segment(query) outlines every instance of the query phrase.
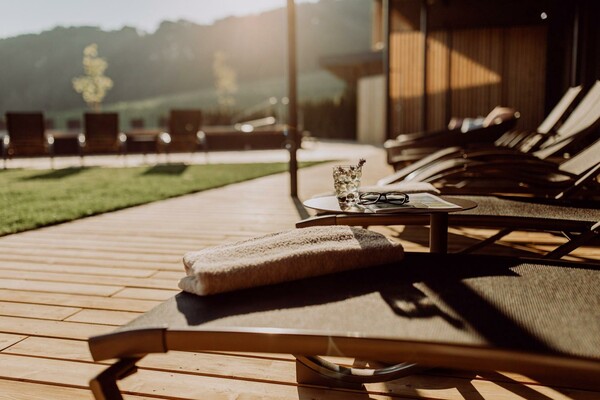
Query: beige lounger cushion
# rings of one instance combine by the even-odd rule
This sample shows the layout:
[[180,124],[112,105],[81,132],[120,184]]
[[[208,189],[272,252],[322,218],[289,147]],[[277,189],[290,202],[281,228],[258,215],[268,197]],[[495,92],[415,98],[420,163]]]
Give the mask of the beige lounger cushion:
[[234,243],[209,248],[185,254],[183,260],[187,276],[180,280],[179,287],[184,291],[201,295],[206,295],[324,275],[341,271],[385,264],[403,259],[404,253],[402,246],[378,233],[361,228],[345,226],[319,226],[309,228],[289,230]]

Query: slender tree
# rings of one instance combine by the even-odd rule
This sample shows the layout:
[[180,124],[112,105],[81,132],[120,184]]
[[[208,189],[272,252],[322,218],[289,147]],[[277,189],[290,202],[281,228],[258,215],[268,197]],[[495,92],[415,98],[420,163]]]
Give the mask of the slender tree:
[[101,110],[101,104],[108,90],[113,87],[113,80],[103,74],[108,66],[107,61],[98,56],[98,48],[97,44],[91,44],[86,46],[83,52],[83,66],[85,74],[84,76],[77,77],[72,80],[73,87],[76,92],[82,94],[83,99],[90,109],[97,112]]
[[234,95],[238,92],[237,79],[237,75],[233,67],[227,63],[227,56],[225,52],[221,51],[217,51],[214,55],[213,66],[213,71],[215,82],[215,87],[218,103],[222,111],[231,111],[231,109],[235,104],[235,99]]

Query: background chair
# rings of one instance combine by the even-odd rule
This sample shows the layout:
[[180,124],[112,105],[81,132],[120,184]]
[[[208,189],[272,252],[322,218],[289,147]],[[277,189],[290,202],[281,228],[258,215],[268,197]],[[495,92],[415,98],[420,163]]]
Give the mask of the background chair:
[[570,87],[559,101],[540,124],[535,131],[511,131],[504,135],[495,142],[495,146],[502,146],[512,148],[516,148],[523,151],[529,151],[537,148],[537,146],[541,141],[554,134],[558,128],[570,114],[569,111],[579,98],[583,88],[581,85],[574,87]]
[[168,133],[159,135],[160,146],[167,152],[193,152],[197,149],[199,142],[199,135],[202,122],[202,114],[201,110],[193,109],[188,110],[171,110],[168,125]]
[[2,145],[4,159],[14,157],[50,156],[52,161],[54,155],[53,146],[54,141],[52,136],[46,136],[45,131],[45,124],[44,117],[42,112],[6,112],[6,124],[8,136],[4,138]]
[[396,139],[385,141],[384,146],[387,152],[387,162],[396,169],[421,159],[423,157],[445,147],[456,146],[466,147],[483,144],[491,145],[505,133],[513,129],[520,115],[516,110],[508,107],[495,107],[484,120],[481,127],[464,132],[458,127],[452,130],[448,129],[437,131],[421,132],[399,135]]
[[[586,147],[596,139],[600,122],[600,81],[598,81],[570,114],[568,118],[556,129],[545,131],[547,123],[539,126],[543,129],[530,136],[531,141],[525,140],[520,146],[513,148],[508,148],[504,146],[485,146],[466,148],[457,146],[445,148],[412,163],[381,179],[377,184],[384,185],[407,179],[423,170],[443,161],[450,163],[449,159],[455,159],[457,163],[462,163],[461,159],[491,162],[524,162],[528,160],[535,163],[540,160],[553,159],[562,160],[564,154],[574,154]],[[552,113],[557,109],[564,109],[565,105],[562,100]]]
[[119,129],[119,118],[117,113],[84,113],[84,137],[81,143],[81,156],[88,154],[126,154],[126,137]]
[[503,157],[497,157],[492,161],[483,161],[466,158],[456,158],[444,160],[418,170],[406,177],[405,181],[428,182],[440,189],[443,194],[514,194],[519,193],[531,196],[544,197],[554,197],[566,190],[571,190],[571,196],[578,196],[587,198],[598,199],[600,195],[599,183],[597,179],[600,169],[600,138],[571,158],[557,162],[532,158],[517,158],[510,155]]

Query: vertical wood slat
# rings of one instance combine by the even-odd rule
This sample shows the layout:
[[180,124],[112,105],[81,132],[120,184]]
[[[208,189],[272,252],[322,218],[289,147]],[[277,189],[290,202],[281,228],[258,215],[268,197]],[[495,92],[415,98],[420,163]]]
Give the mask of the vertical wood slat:
[[[447,124],[449,117],[469,117],[484,116],[498,105],[514,107],[521,113],[520,129],[535,129],[544,116],[546,40],[546,28],[542,26],[520,26],[522,27],[472,29],[430,32],[428,42],[429,64],[427,68],[428,82],[426,93],[428,100],[427,118],[431,129],[440,129]],[[423,96],[422,37],[420,32],[392,32],[390,58],[390,94],[393,106],[392,115],[393,134],[419,131],[422,108],[419,99]]]
[[421,115],[420,99],[423,93],[422,86],[422,75],[423,71],[422,60],[422,45],[420,32],[392,33],[391,43],[390,66],[390,94],[393,106],[392,115],[394,133],[417,131],[420,127]]
[[[501,71],[503,59],[503,52],[502,48],[503,44],[503,29],[492,29],[490,47],[495,50],[490,52],[490,57],[489,61],[490,69],[494,71]],[[492,85],[490,88],[490,106],[502,105],[506,105],[502,99],[502,89],[501,85]]]
[[546,46],[540,46],[545,40],[545,29],[532,29],[524,27],[518,27],[507,32],[507,53],[506,57],[510,60],[517,60],[511,64],[506,78],[508,83],[506,96],[507,102],[521,112],[520,128],[533,129],[544,119],[545,77]]
[[448,80],[449,66],[447,60],[449,55],[448,42],[448,32],[444,31],[432,32],[428,44],[428,66],[427,71],[428,77],[428,81],[427,93],[429,106],[427,116],[429,124],[429,129],[434,130],[441,129],[446,126],[449,118],[446,114],[446,95],[449,84]]

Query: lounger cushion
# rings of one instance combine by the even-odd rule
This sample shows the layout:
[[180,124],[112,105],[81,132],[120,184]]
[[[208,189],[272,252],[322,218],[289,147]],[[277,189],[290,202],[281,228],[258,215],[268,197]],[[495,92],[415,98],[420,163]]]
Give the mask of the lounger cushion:
[[385,264],[403,259],[404,252],[402,246],[381,234],[361,228],[345,226],[320,226],[285,231],[188,253],[183,258],[186,276],[180,280],[179,287],[184,291],[201,295],[207,295],[328,274],[345,270],[355,269]]

